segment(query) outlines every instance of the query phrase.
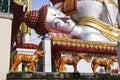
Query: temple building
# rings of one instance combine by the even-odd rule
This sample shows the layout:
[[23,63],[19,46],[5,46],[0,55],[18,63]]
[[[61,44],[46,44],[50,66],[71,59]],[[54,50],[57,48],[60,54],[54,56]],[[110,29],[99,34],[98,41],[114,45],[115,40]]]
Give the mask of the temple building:
[[[53,9],[53,5],[50,3],[46,5],[44,5],[38,10],[32,10],[31,5],[31,0],[0,0],[0,25],[2,29],[0,29],[0,35],[2,36],[0,44],[0,49],[1,47],[0,53],[5,53],[1,55],[0,56],[0,64],[3,64],[3,65],[0,66],[0,80],[6,80],[6,78],[9,80],[16,79],[20,78],[20,80],[23,79],[42,79],[46,78],[45,80],[49,79],[50,78],[51,80],[51,76],[52,74],[52,78],[59,78],[72,79],[84,79],[84,76],[87,80],[90,74],[91,78],[95,77],[97,79],[98,79],[95,75],[97,75],[93,73],[104,74],[109,74],[110,73],[110,77],[115,76],[111,74],[119,74],[120,72],[119,67],[120,46],[120,42],[113,42],[97,41],[78,39],[79,38],[75,36],[71,36],[71,35],[67,33],[71,33],[77,34],[77,32],[71,32],[69,31],[76,29],[74,28],[69,28],[75,26],[76,28],[76,24],[70,25],[72,24],[72,20],[71,19],[71,24],[65,24],[65,25],[62,23],[67,23],[69,21],[70,17],[66,16],[61,12],[58,14],[56,9]],[[61,7],[63,8],[64,3],[65,4],[69,4],[65,1]],[[89,17],[88,22],[90,19],[91,23],[93,18],[92,18]],[[61,24],[58,22],[56,22],[62,19]],[[100,25],[104,26],[102,24],[95,22],[99,25]],[[69,25],[68,32],[66,27]],[[56,14],[53,14],[54,10],[56,11]],[[76,0],[72,0],[74,4]],[[120,79],[120,78],[119,75],[116,76]],[[5,64],[1,61],[4,60]],[[112,27],[108,29],[112,30]],[[84,18],[83,21],[80,21],[84,23]],[[63,28],[66,29],[66,30],[63,30]],[[62,13],[62,17],[60,17],[61,15]],[[79,22],[79,23],[83,25],[83,24]],[[107,35],[107,34],[103,32],[103,33]],[[5,69],[4,71],[1,69]],[[111,35],[112,33],[108,34]],[[101,27],[100,30],[102,30]],[[35,34],[37,35],[32,35]],[[31,38],[34,37],[36,38]],[[30,40],[33,39],[35,40]]]
[[[36,45],[36,44],[30,42],[31,29],[25,24],[27,23],[22,22],[20,26],[21,26],[21,29],[17,36],[16,47],[16,51],[19,53],[34,53],[34,51],[38,49],[41,45],[43,47],[40,49],[45,49],[47,54],[45,58],[46,58],[50,57],[51,59],[50,60],[46,59],[43,63],[44,68],[46,65],[48,69],[48,72],[56,71],[65,72],[74,72],[75,65],[74,64],[70,64],[70,65],[66,63],[63,67],[63,70],[59,70],[57,69],[61,67],[59,66],[58,68],[59,61],[58,63],[59,58],[66,56],[67,57],[68,55],[68,58],[76,57],[79,54],[85,53],[86,54],[86,58],[80,57],[80,59],[77,63],[77,66],[78,72],[92,73],[93,71],[92,66],[91,68],[92,62],[92,60],[95,58],[101,59],[101,60],[105,58],[108,59],[112,57],[113,56],[117,56],[116,51],[116,47],[117,45],[115,44],[103,42],[92,41],[86,40],[72,39],[67,35],[62,33],[50,32],[47,35],[43,36],[42,42]],[[115,70],[119,68],[118,63],[116,61],[112,63],[110,73],[112,73],[112,69]],[[98,66],[98,68],[96,68],[96,71],[101,73],[105,73],[104,66],[102,67]],[[29,12],[31,10],[30,7],[30,1],[28,1],[26,7],[26,12]],[[36,12],[37,13],[32,12],[27,16],[31,16],[28,18],[32,19],[33,18],[29,18],[31,17],[38,13]],[[35,24],[31,21],[34,21],[34,19],[28,22],[30,22],[31,23],[30,27],[32,24],[32,23]],[[47,70],[42,70],[47,72]],[[47,63],[51,62],[50,64]],[[30,50],[33,49],[33,51]],[[51,60],[52,58],[52,61]],[[51,68],[52,67],[54,68]]]

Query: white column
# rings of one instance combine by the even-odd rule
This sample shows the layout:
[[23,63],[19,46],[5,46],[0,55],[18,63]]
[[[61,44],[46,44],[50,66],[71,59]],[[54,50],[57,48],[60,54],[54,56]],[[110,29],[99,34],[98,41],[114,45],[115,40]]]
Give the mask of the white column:
[[117,44],[117,50],[118,62],[120,68],[120,41],[118,41]]
[[6,76],[9,71],[10,63],[10,52],[11,38],[11,28],[12,20],[8,17],[6,17],[10,15],[5,13],[0,13],[0,38],[1,36],[0,41],[0,80],[6,80]]
[[44,37],[43,44],[43,48],[45,51],[44,57],[43,70],[45,72],[52,72],[52,68],[51,55],[51,41],[48,35],[46,34]]
[[23,45],[25,43],[31,43],[29,42],[30,38],[30,34],[28,33],[24,33],[22,37],[22,41]]

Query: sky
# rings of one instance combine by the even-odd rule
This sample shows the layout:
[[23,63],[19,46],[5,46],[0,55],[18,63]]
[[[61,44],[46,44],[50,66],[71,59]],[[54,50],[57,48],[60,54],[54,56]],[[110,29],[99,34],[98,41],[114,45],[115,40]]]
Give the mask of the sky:
[[37,10],[43,5],[48,3],[50,1],[48,0],[32,0],[32,9],[34,10],[38,9]]

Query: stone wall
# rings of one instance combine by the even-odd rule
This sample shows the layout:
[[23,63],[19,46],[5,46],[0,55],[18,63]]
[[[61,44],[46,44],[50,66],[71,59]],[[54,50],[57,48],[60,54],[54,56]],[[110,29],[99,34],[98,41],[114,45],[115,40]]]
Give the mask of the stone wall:
[[45,72],[47,73],[43,72],[34,72],[36,73],[28,72],[10,72],[12,73],[8,73],[7,78],[7,80],[120,80],[120,74],[109,74],[95,73],[66,73],[52,72]]
[[9,67],[10,57],[10,50],[11,36],[11,32],[12,18],[12,14],[6,13],[1,13],[0,11],[0,80],[5,80],[6,79],[6,75],[9,71]]

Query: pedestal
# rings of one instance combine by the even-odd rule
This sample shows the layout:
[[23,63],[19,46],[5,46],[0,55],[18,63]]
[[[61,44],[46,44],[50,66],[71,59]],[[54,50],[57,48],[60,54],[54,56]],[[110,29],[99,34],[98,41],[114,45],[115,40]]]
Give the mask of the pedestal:
[[43,70],[43,72],[52,72],[52,67],[51,54],[51,42],[50,38],[46,35],[47,36],[44,36],[43,44],[43,48],[45,52],[44,57]]

